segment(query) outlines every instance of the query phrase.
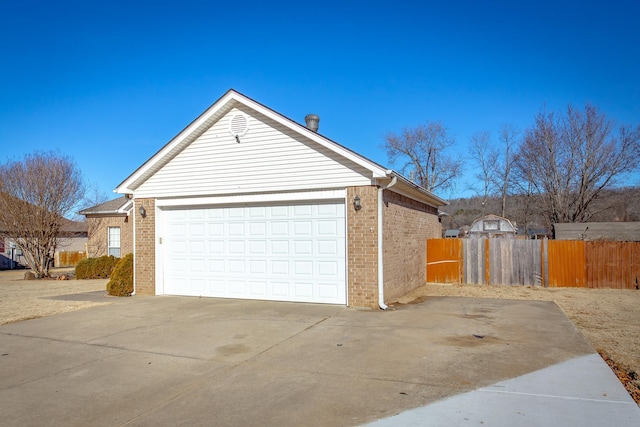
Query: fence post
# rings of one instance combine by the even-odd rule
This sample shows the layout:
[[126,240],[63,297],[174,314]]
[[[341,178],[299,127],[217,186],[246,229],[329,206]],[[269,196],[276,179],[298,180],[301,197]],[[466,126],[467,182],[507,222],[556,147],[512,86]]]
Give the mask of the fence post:
[[485,247],[485,284],[488,285],[490,284],[490,262],[491,264],[490,255],[490,248],[489,243],[490,239],[484,239]]
[[545,287],[549,287],[549,276],[548,271],[549,271],[548,245],[548,239],[544,238],[542,241],[542,261],[543,285]]

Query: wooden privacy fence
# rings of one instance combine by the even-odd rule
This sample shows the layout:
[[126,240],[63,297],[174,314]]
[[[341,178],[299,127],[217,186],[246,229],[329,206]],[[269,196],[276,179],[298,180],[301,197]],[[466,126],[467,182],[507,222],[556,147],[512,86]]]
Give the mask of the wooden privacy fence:
[[75,267],[79,262],[87,257],[86,252],[77,251],[65,252],[67,251],[55,252],[54,266],[59,267]]
[[555,240],[471,239],[427,239],[427,282],[504,285],[520,285],[537,286],[636,289],[640,286],[640,242],[575,241]]

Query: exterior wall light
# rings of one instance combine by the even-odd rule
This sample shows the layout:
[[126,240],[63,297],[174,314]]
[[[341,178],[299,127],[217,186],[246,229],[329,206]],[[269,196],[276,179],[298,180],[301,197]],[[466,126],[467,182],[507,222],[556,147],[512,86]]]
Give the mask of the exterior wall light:
[[140,206],[139,211],[142,218],[145,218],[146,216],[146,208],[145,210],[144,206]]
[[355,211],[359,211],[362,207],[361,204],[361,200],[359,196],[357,195],[356,195],[353,201],[353,203]]

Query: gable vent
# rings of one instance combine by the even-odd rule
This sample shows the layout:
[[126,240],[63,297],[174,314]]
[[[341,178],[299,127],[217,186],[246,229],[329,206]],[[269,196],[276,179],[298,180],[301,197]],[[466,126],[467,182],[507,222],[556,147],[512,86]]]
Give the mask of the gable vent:
[[243,114],[236,114],[231,117],[229,124],[229,130],[231,134],[235,137],[243,136],[248,132],[249,124],[247,116]]

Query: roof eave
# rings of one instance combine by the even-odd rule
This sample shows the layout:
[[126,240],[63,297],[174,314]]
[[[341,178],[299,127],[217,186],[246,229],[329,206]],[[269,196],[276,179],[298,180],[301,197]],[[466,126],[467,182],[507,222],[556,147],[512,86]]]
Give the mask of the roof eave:
[[431,205],[435,207],[446,206],[450,203],[437,196],[430,191],[425,188],[418,185],[414,183],[402,175],[392,170],[387,170],[386,174],[389,179],[396,177],[399,183],[406,188],[413,194],[420,195],[422,199],[426,201]]

